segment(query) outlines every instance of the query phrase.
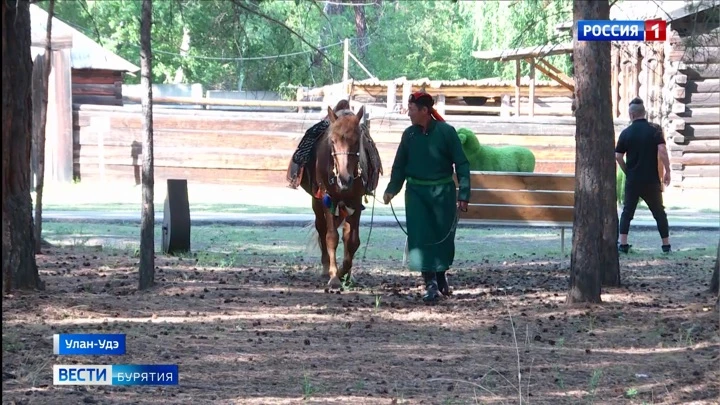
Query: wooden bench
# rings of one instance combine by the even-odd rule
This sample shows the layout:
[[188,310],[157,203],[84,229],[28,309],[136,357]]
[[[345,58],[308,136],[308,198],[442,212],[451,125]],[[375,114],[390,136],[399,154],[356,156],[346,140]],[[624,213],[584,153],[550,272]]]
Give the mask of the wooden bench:
[[565,228],[572,228],[574,207],[575,174],[528,173],[510,172],[471,172],[471,196],[467,212],[460,212],[460,223],[469,223],[493,225],[530,226],[544,226],[559,227],[561,231],[561,252],[565,253]]
[[[561,252],[565,254],[565,228],[572,228],[573,222],[575,179],[574,174],[528,173],[514,172],[484,172],[472,171],[471,176],[471,196],[467,212],[460,212],[459,223],[487,225],[559,227],[561,231]],[[406,263],[407,251],[407,238],[403,262]]]

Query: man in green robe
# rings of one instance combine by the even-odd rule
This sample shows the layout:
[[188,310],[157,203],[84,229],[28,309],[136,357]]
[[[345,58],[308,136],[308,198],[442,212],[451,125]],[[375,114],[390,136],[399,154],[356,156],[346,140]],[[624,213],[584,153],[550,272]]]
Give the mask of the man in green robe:
[[[455,252],[455,232],[458,210],[467,211],[470,191],[469,163],[464,153],[455,128],[445,122],[433,107],[434,103],[432,96],[424,92],[416,92],[410,96],[408,112],[412,125],[404,131],[393,163],[390,181],[384,195],[384,203],[388,204],[406,182],[405,195],[409,259],[409,270],[422,273],[427,291],[422,299],[426,302],[435,302],[440,294],[449,295],[449,288],[445,273],[453,263]],[[459,193],[453,178],[453,171],[458,175]]]

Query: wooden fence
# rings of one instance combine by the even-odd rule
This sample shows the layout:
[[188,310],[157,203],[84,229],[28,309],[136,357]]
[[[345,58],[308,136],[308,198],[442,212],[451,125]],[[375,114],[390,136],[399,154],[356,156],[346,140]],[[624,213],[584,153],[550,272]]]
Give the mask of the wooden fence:
[[[184,178],[196,183],[274,186],[286,187],[286,170],[292,154],[305,131],[320,120],[324,114],[226,112],[201,110],[176,110],[162,109],[154,112],[154,139],[155,175],[158,182],[170,178]],[[141,114],[139,108],[79,105],[74,112],[74,175],[81,181],[105,181],[139,184],[142,160]],[[532,150],[536,157],[536,173],[574,173],[575,151],[575,120],[571,117],[493,117],[451,116],[448,121],[457,128],[465,127],[474,131],[483,145],[522,145]],[[370,130],[379,150],[387,178],[389,174],[402,132],[410,124],[407,116],[397,114],[381,117],[369,116]],[[615,130],[619,133],[624,123],[617,122]]]

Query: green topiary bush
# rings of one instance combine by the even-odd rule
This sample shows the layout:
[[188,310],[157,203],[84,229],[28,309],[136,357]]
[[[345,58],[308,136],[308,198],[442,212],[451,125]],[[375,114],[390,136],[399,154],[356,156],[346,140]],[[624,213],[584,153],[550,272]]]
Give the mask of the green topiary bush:
[[457,132],[462,145],[463,150],[469,162],[471,171],[488,171],[511,172],[533,172],[535,167],[535,155],[527,148],[519,146],[503,146],[497,147],[481,145],[475,134],[470,130],[466,128],[459,128]]

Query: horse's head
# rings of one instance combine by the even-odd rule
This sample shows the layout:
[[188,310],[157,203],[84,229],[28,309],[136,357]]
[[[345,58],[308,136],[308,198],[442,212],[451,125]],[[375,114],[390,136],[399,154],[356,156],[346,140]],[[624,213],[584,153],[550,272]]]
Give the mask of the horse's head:
[[328,117],[331,123],[329,127],[327,137],[333,161],[333,170],[337,180],[338,186],[341,191],[345,191],[351,189],[354,181],[360,174],[360,159],[364,156],[364,152],[362,144],[363,140],[360,123],[364,114],[364,107],[361,107],[357,115],[348,109],[335,112],[328,106]]

